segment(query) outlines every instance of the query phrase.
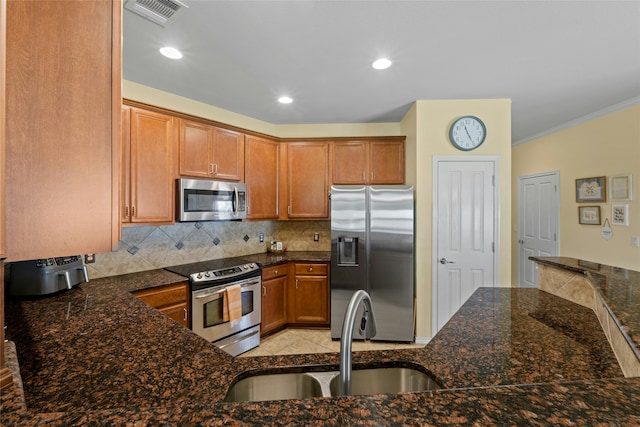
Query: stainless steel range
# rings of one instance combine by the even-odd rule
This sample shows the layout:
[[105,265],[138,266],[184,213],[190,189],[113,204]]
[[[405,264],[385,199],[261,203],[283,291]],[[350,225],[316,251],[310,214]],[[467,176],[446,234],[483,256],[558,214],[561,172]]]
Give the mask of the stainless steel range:
[[[256,347],[260,344],[261,301],[261,270],[258,264],[238,258],[222,259],[170,267],[165,269],[189,278],[191,290],[192,330],[228,353],[235,356]],[[237,319],[229,320],[224,312],[224,306],[228,303],[227,298],[233,298],[226,290],[233,285],[240,285],[239,301],[241,306],[241,316]]]

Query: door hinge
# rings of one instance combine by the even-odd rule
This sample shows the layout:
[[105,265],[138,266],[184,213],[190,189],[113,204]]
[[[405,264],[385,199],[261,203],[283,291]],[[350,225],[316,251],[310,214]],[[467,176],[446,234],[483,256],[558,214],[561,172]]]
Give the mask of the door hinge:
[[494,254],[495,252],[495,242],[492,242],[491,249]]
[[492,186],[495,187],[495,176],[496,175],[492,176]]
[[557,235],[558,234],[554,233],[554,242],[558,241],[557,240]]

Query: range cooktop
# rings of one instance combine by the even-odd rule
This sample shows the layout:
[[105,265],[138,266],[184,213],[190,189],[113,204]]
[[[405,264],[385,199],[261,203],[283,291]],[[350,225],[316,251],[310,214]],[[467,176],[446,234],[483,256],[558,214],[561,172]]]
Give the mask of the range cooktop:
[[260,266],[256,263],[240,258],[224,258],[200,262],[167,267],[164,269],[189,278],[192,286],[192,290],[229,283],[241,279],[260,276],[261,272]]

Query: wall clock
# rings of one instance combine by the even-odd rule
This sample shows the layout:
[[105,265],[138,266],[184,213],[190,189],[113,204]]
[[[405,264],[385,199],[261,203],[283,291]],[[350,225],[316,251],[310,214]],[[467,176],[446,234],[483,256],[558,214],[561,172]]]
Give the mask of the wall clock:
[[474,116],[464,116],[459,118],[451,125],[449,135],[450,140],[454,147],[460,150],[469,151],[479,147],[484,141],[486,137],[486,128],[482,120]]

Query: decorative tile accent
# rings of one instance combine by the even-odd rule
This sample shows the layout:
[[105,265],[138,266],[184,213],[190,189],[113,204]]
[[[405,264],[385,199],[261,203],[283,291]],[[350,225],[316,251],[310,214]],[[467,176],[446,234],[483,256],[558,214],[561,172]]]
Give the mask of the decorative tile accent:
[[[176,265],[230,257],[234,257],[266,252],[266,244],[272,240],[282,241],[289,251],[330,251],[330,220],[322,221],[258,221],[254,222],[232,221],[207,221],[192,223],[179,223],[163,226],[132,226],[123,228],[117,251],[101,253],[96,258],[96,262],[88,265],[89,275],[93,279],[161,268]],[[313,242],[313,232],[320,232],[320,242]],[[258,237],[252,239],[248,236],[257,236],[263,232],[265,242],[259,242]]]

